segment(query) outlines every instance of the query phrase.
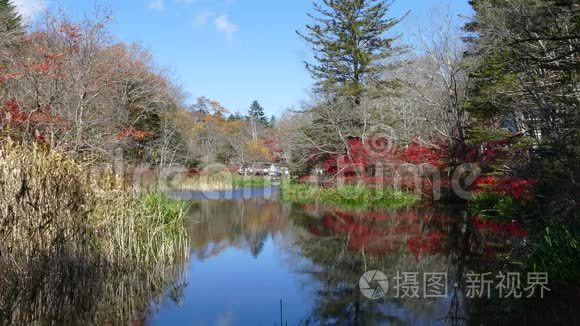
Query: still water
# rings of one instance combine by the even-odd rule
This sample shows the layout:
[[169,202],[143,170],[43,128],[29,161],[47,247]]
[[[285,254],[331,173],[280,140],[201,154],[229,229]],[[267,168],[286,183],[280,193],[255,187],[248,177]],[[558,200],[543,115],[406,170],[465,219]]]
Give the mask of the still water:
[[[527,233],[518,227],[472,223],[460,209],[446,208],[425,208],[413,210],[349,211],[315,205],[300,205],[279,201],[276,187],[258,190],[241,190],[225,193],[174,193],[169,195],[191,202],[190,223],[191,253],[189,261],[183,265],[180,279],[153,303],[148,316],[136,323],[152,325],[435,325],[474,323],[491,319],[487,305],[466,299],[464,288],[456,284],[464,284],[463,278],[467,270],[488,270],[500,267],[497,258],[525,239]],[[360,293],[359,282],[364,272],[376,269],[385,274],[390,285],[369,279],[369,288],[376,288],[382,284],[386,294],[377,300],[371,300]],[[446,279],[437,290],[435,297],[425,298],[425,277],[431,273],[444,274]],[[407,274],[406,286],[395,289],[395,277],[402,277]]]

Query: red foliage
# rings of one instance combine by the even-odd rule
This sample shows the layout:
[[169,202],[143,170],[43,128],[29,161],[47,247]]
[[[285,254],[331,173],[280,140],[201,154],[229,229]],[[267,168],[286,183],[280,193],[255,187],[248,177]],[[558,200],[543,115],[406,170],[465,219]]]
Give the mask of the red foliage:
[[80,26],[78,25],[66,22],[62,22],[60,29],[61,34],[62,33],[75,44],[79,42],[82,36]]
[[360,171],[364,171],[369,167],[381,163],[389,163],[396,160],[388,140],[383,138],[369,139],[364,141],[359,138],[352,138],[347,141],[347,148],[346,153],[341,155],[335,154],[329,156],[323,163],[323,168],[326,173],[331,174],[336,174],[340,172],[342,176],[351,176],[360,175]]
[[431,164],[435,166],[440,168],[444,165],[443,152],[442,150],[436,148],[423,146],[415,142],[411,144],[406,148],[402,154],[402,157],[405,162],[411,163],[416,165],[425,164]]
[[409,248],[415,257],[418,257],[424,255],[431,255],[437,253],[441,251],[441,243],[443,238],[443,234],[439,231],[435,230],[428,233],[428,234],[417,237],[410,238],[407,242]]
[[117,134],[118,139],[127,138],[131,138],[135,140],[142,140],[147,137],[151,136],[152,133],[150,132],[140,130],[132,126],[126,128]]
[[20,102],[15,99],[7,100],[0,109],[0,126],[4,125],[9,127],[10,131],[18,131],[13,136],[18,139],[22,134],[17,133],[20,131],[29,131],[29,136],[38,142],[46,142],[46,135],[41,131],[45,125],[60,126],[64,126],[65,122],[62,118],[53,115],[48,108],[42,109],[37,109],[29,113],[24,111]]
[[487,191],[510,196],[516,199],[525,199],[530,198],[535,181],[514,177],[506,177],[500,178],[487,176],[477,178],[472,185],[475,192],[483,192]]
[[20,77],[20,75],[16,73],[9,73],[4,71],[8,70],[4,67],[0,66],[0,86],[2,86],[5,82],[10,80],[12,79],[16,79]]
[[408,163],[416,165],[427,164],[431,164],[438,168],[444,167],[444,151],[437,148],[423,146],[417,143],[410,144],[406,149],[399,153],[394,149],[388,140],[384,138],[368,139],[364,141],[359,138],[352,138],[348,140],[348,146],[346,154],[334,154],[329,156],[323,163],[323,168],[326,173],[331,174],[336,174],[340,172],[344,176],[350,176],[361,175],[357,171],[364,171],[369,167],[379,164],[383,164],[387,165],[394,164]]
[[1,113],[0,118],[1,118],[9,123],[13,122],[18,124],[23,123],[27,121],[28,117],[22,110],[20,103],[15,99],[10,99],[4,103],[4,109]]
[[199,170],[194,168],[189,168],[191,169],[188,169],[187,173],[187,177],[199,176],[200,175],[200,171]]
[[310,232],[317,236],[348,234],[348,248],[352,251],[360,251],[364,249],[368,255],[383,255],[388,252],[398,251],[401,247],[408,246],[413,253],[432,254],[438,252],[443,235],[437,231],[433,231],[426,234],[423,233],[420,221],[426,219],[415,212],[391,213],[380,211],[371,211],[356,213],[337,210],[324,214],[320,224],[314,223],[309,226]]
[[45,135],[37,130],[35,130],[35,134],[34,137],[37,142],[41,143],[45,143],[46,141],[47,140]]
[[483,233],[490,234],[494,236],[504,237],[527,238],[529,235],[528,231],[523,228],[520,223],[508,221],[488,221],[477,218],[474,220],[474,224],[477,230]]
[[265,139],[264,142],[264,146],[267,148],[271,155],[274,162],[279,162],[282,158],[283,152],[284,152],[280,144],[277,140],[273,139]]
[[516,140],[525,134],[520,132],[512,134],[504,138],[492,141],[490,141],[467,147],[466,161],[471,163],[492,164],[500,160],[508,160],[512,161],[520,159],[527,156],[526,150],[512,148],[512,145],[518,141]]

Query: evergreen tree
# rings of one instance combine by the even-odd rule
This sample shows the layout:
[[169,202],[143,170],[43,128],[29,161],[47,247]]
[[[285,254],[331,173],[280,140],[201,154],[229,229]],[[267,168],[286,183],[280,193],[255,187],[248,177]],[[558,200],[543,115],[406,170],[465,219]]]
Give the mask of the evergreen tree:
[[567,0],[471,0],[475,14],[473,20],[465,26],[465,30],[472,33],[467,40],[471,46],[470,54],[477,57],[477,66],[472,70],[467,109],[475,116],[493,121],[512,120],[518,129],[535,139],[535,155],[531,155],[531,172],[544,179],[551,178],[563,189],[565,182],[577,185],[580,179],[580,124],[578,88],[580,84],[578,61],[580,50],[580,27],[577,7]]
[[270,119],[269,125],[273,128],[275,125],[277,121],[276,116],[274,115],[272,115]]
[[249,110],[248,117],[252,120],[260,123],[264,125],[268,125],[268,120],[266,116],[263,108],[256,99],[251,105]]
[[227,119],[227,121],[233,121],[242,120],[244,118],[239,111],[234,114],[230,114]]
[[18,32],[22,30],[22,17],[18,13],[16,8],[13,3],[9,0],[0,0],[0,32]]
[[401,20],[386,17],[392,3],[384,0],[322,0],[322,4],[315,2],[314,9],[318,15],[308,15],[315,21],[315,25],[307,25],[308,34],[297,32],[301,37],[311,44],[315,53],[315,63],[305,62],[306,67],[316,81],[319,89],[328,92],[343,95],[359,97],[363,92],[365,83],[373,79],[378,79],[388,65],[385,61],[404,49],[392,45],[397,37],[389,38],[385,34]]

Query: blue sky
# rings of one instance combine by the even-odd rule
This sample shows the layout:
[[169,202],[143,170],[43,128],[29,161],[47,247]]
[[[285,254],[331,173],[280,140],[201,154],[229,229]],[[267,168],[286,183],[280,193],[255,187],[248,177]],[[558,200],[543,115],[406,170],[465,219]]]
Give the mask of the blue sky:
[[[282,113],[285,109],[298,106],[308,95],[312,82],[303,65],[303,61],[311,56],[309,48],[294,32],[310,21],[306,15],[312,8],[312,0],[97,0],[98,5],[112,9],[115,21],[110,30],[119,41],[140,43],[153,54],[155,62],[160,66],[168,69],[187,94],[191,103],[197,96],[205,96],[219,101],[231,111],[245,112],[254,99],[258,100],[269,115]],[[424,25],[430,15],[442,6],[440,0],[398,0],[393,7],[392,16],[397,17],[410,10],[411,14],[396,30],[404,35],[403,42],[412,43],[407,35],[419,25]],[[80,18],[92,12],[95,5],[94,0],[14,0],[26,16],[33,17],[43,8],[61,8],[73,18]],[[466,0],[447,0],[452,12],[468,16],[471,12]]]

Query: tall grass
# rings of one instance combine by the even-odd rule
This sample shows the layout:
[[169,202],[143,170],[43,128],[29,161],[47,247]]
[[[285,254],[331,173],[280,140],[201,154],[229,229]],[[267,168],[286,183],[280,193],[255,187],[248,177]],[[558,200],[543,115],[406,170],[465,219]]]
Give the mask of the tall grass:
[[95,227],[96,234],[95,245],[100,253],[110,261],[119,262],[128,262],[139,265],[147,265],[185,259],[187,255],[189,246],[186,229],[186,212],[188,207],[182,202],[171,200],[159,193],[144,193],[137,196],[120,192],[115,195],[110,195],[100,200],[91,215],[92,223]]
[[21,147],[7,140],[0,142],[0,223],[3,227],[0,231],[0,254],[11,255],[21,260],[33,259],[37,256],[54,255],[64,252],[101,256],[114,265],[135,264],[171,261],[186,255],[187,242],[185,228],[186,207],[181,203],[171,201],[158,194],[148,193],[139,195],[112,189],[102,189],[103,184],[111,184],[93,176],[89,177],[88,168],[63,154],[34,145]]
[[530,254],[527,258],[527,264],[529,269],[539,272],[547,272],[551,280],[558,282],[562,282],[577,283],[580,279],[580,228],[576,222],[576,225],[560,225],[548,226],[535,235],[530,240]]
[[150,300],[160,295],[174,280],[177,263],[188,256],[189,246],[186,230],[186,204],[168,199],[157,192],[136,194],[115,189],[116,180],[112,174],[91,175],[86,166],[61,153],[37,145],[21,146],[6,140],[0,140],[0,253],[0,324],[58,324],[95,323],[128,324],[137,320],[150,306]]
[[380,208],[408,208],[417,204],[420,200],[419,196],[411,192],[399,191],[389,188],[383,189],[376,187],[361,185],[347,185],[325,188],[314,185],[295,183],[283,183],[281,186],[281,198],[286,201],[290,201],[300,203],[312,203],[317,202],[325,204],[347,208],[357,209]]
[[266,177],[241,176],[228,173],[226,174],[218,174],[203,176],[188,177],[175,183],[174,188],[169,190],[196,191],[205,191],[228,190],[238,188],[252,188],[265,187],[271,184],[270,178]]

